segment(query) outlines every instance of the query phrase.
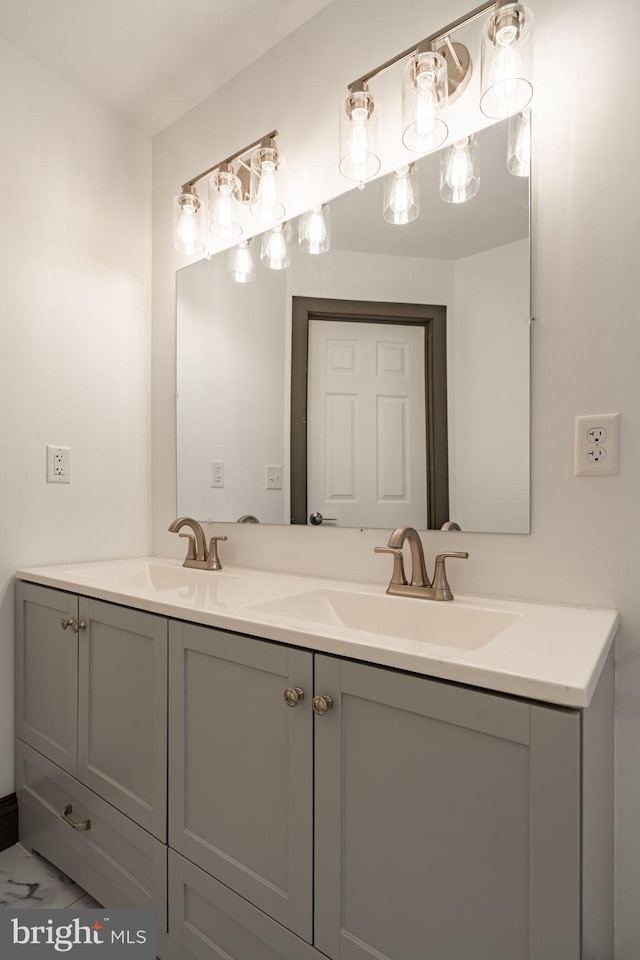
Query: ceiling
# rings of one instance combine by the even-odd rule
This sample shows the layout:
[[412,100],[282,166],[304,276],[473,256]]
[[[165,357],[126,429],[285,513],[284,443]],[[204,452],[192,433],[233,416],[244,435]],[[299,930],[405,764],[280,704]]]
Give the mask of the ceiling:
[[154,135],[165,128],[329,4],[332,0],[54,0],[0,0],[0,36],[115,112]]

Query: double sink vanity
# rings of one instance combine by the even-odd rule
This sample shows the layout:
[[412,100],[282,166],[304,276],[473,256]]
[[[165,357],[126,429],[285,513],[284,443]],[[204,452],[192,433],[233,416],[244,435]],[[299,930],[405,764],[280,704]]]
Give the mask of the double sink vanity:
[[422,957],[440,960],[582,960],[612,956],[613,683],[612,650],[618,615],[610,611],[470,597],[439,603],[385,593],[384,587],[239,568],[193,569],[169,559],[146,558],[20,570],[17,576],[17,777],[21,842],[56,863],[104,905],[154,907],[160,960],[323,960],[417,960]]

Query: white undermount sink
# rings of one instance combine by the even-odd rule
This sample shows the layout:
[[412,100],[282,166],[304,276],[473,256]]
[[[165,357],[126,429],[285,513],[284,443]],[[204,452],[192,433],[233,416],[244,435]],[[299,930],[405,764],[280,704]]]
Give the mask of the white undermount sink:
[[403,639],[466,649],[478,649],[520,618],[519,614],[453,602],[439,602],[401,597],[325,589],[319,589],[254,605],[248,609],[265,615],[346,628],[368,633],[392,636]]

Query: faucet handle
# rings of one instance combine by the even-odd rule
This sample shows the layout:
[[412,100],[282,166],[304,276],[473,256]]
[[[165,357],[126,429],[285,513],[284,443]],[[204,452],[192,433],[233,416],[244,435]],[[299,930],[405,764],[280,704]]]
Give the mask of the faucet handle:
[[193,535],[184,533],[178,533],[179,537],[187,538],[189,542],[188,545],[186,559],[189,560],[194,560],[197,558],[196,545],[195,537]]
[[469,553],[463,551],[442,553],[436,556],[434,576],[432,586],[432,588],[435,594],[434,599],[439,600],[453,600],[453,595],[447,580],[445,562],[446,558],[453,558],[468,559]]
[[394,562],[393,571],[390,584],[401,585],[406,585],[407,581],[404,568],[404,563],[403,552],[401,549],[392,547],[374,547],[374,552],[379,553],[391,553],[394,557]]
[[211,563],[210,569],[217,570],[222,570],[222,565],[219,559],[217,548],[217,541],[226,541],[228,536],[215,536],[210,539],[208,554],[205,559]]

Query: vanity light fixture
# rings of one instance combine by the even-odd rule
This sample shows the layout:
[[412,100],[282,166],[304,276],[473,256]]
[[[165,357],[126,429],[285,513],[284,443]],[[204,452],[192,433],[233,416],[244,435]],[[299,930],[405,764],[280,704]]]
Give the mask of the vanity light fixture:
[[229,264],[227,272],[229,277],[237,283],[248,283],[255,279],[256,271],[251,246],[251,240],[244,240],[229,250]]
[[464,202],[475,196],[479,188],[477,138],[473,135],[457,141],[440,154],[440,197],[447,202],[454,203]]
[[313,208],[299,217],[299,245],[302,250],[310,254],[317,255],[327,252],[330,247],[330,213],[328,205],[324,205]]
[[270,269],[277,270],[286,269],[291,263],[288,247],[285,225],[278,224],[262,235],[262,243],[260,259],[264,266]]
[[404,225],[416,219],[419,214],[419,182],[417,174],[417,169],[414,162],[401,167],[385,177],[384,186],[383,217],[387,222],[398,225]]
[[249,204],[251,211],[259,220],[277,220],[284,216],[285,208],[277,196],[277,173],[284,161],[277,147],[278,130],[274,130],[199,174],[184,184],[174,202],[174,248],[185,255],[197,255],[204,252],[205,246],[202,239],[204,212],[202,199],[198,196],[196,185],[205,178],[209,178],[209,231],[223,240],[237,239],[243,232],[240,216],[241,203]]
[[526,109],[520,113],[508,119],[508,133],[507,168],[512,175],[522,177],[528,177],[530,173],[531,135],[531,127],[530,108]]
[[532,51],[532,34],[533,18],[531,12],[522,3],[499,3],[485,24],[483,30],[481,54],[481,93],[480,108],[484,114],[493,119],[504,119],[526,108],[532,97],[533,89],[531,81]]
[[465,91],[473,69],[469,50],[462,44],[451,40],[452,33],[491,11],[483,32],[481,77],[482,83],[481,110],[488,116],[499,120],[524,109],[532,97],[532,14],[524,5],[503,0],[491,0],[348,84],[348,93],[340,111],[340,170],[347,178],[364,182],[377,174],[381,164],[374,142],[379,108],[369,88],[369,82],[404,60],[408,61],[403,72],[402,138],[405,147],[413,152],[426,153],[437,150],[449,136],[445,109]]

